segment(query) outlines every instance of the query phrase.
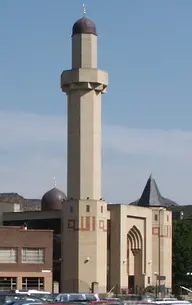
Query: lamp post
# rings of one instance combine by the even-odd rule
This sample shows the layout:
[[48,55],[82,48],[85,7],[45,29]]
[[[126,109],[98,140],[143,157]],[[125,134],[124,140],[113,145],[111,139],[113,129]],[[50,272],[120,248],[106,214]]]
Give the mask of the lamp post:
[[158,234],[158,248],[159,252],[158,271],[158,284],[159,288],[158,291],[160,295],[161,279],[161,212],[167,210],[164,208],[160,208],[158,212],[159,229]]
[[157,299],[157,287],[158,287],[157,283],[158,283],[157,279],[158,273],[156,272],[154,272],[155,277],[156,275],[156,280],[155,293],[155,299]]

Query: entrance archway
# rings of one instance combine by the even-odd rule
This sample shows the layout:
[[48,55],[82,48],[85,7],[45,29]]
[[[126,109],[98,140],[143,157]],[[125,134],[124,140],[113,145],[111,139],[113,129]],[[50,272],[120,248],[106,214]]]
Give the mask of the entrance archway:
[[141,233],[136,226],[133,226],[129,231],[127,235],[127,264],[128,284],[129,290],[132,292],[139,293],[143,286],[142,264],[143,256],[142,254],[143,250],[143,242]]

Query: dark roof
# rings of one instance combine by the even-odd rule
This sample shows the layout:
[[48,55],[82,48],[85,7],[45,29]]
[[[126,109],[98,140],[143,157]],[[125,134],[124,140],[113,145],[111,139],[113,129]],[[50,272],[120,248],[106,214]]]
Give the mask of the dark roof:
[[132,205],[133,205],[145,207],[163,207],[167,208],[173,206],[177,206],[179,205],[175,202],[162,196],[161,195],[156,183],[151,174],[146,184],[140,199],[137,200],[129,204]]
[[20,211],[28,211],[41,210],[41,200],[37,199],[27,199],[23,197],[17,193],[13,193],[13,192],[11,193],[0,193],[0,203],[3,202],[1,203],[15,204],[19,204],[20,206]]
[[65,193],[56,188],[54,188],[44,194],[41,201],[41,208],[43,211],[50,210],[59,210],[61,209],[61,205],[63,201],[67,200]]
[[17,193],[13,193],[14,192],[10,193],[0,193],[0,202],[9,203],[15,204],[13,203],[21,204],[23,203],[25,199]]
[[97,36],[97,33],[95,24],[89,19],[85,17],[84,17],[80,19],[75,22],[73,26],[72,32],[72,36],[76,34],[92,34]]

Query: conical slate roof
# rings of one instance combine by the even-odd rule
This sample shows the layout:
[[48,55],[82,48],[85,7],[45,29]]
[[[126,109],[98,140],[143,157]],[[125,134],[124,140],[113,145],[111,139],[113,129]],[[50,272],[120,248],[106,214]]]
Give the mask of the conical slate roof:
[[156,183],[151,174],[146,184],[140,199],[137,200],[129,204],[132,205],[133,205],[145,207],[163,207],[167,208],[173,206],[177,206],[179,205],[175,202],[162,196],[161,195]]

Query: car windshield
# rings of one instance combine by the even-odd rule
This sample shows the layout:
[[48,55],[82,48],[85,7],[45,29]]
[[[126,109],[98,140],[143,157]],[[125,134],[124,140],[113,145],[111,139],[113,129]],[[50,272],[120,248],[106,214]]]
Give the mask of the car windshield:
[[49,294],[38,294],[34,293],[36,294],[31,294],[29,295],[37,299],[50,302],[51,300],[52,302],[55,298],[53,295]]

